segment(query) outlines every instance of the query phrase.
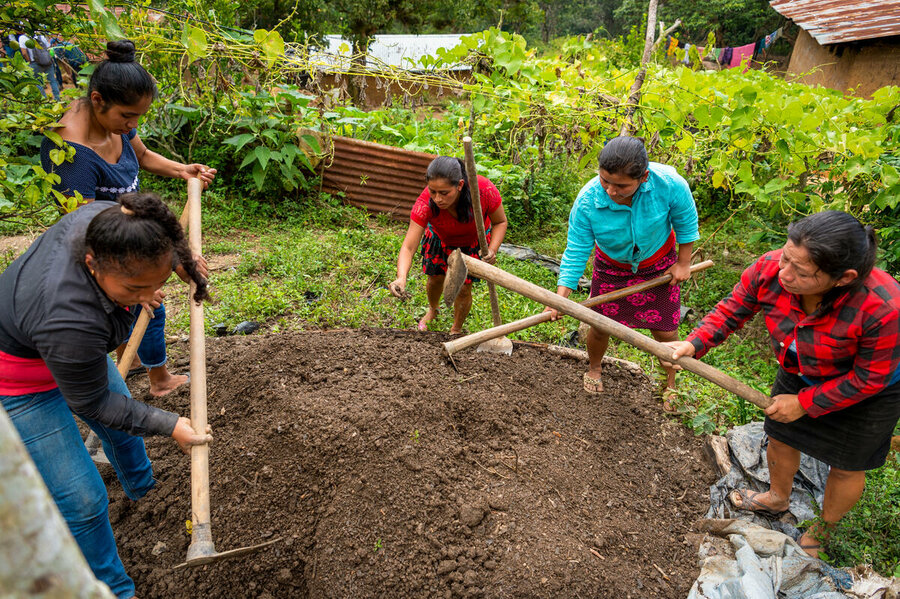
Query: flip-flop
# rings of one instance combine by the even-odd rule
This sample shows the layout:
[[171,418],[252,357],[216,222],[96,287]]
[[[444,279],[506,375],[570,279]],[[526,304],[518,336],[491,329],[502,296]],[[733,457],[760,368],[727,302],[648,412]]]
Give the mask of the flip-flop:
[[[729,500],[736,509],[764,514],[775,518],[779,517],[788,511],[787,509],[777,511],[753,498],[763,493],[751,491],[747,489],[733,489],[728,495]],[[735,497],[739,498],[740,505],[735,501]]]
[[588,372],[585,372],[583,376],[583,387],[586,392],[593,395],[600,395],[603,391],[603,383],[601,378],[591,377]]

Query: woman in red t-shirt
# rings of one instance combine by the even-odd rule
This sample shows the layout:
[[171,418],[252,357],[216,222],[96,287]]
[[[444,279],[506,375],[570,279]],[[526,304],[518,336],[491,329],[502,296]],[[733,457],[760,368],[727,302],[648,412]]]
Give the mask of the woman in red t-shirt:
[[[446,259],[456,247],[468,255],[478,257],[479,246],[467,176],[463,161],[453,157],[439,156],[432,161],[426,172],[427,186],[417,199],[411,211],[410,224],[398,256],[397,265],[397,278],[388,286],[391,293],[399,298],[404,295],[408,275],[416,250],[421,240],[423,271],[427,276],[426,290],[429,308],[418,324],[418,330],[425,331],[429,322],[437,316],[447,267]],[[486,178],[478,176],[479,195],[488,243],[488,253],[480,258],[493,265],[508,226],[498,189]],[[471,283],[478,279],[468,278],[454,303],[454,319],[450,333],[459,333],[471,307]]]

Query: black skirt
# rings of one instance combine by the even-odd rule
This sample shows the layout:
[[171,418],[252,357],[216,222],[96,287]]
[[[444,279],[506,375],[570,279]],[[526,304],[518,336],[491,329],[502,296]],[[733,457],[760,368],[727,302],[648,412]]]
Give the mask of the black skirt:
[[[766,418],[764,429],[769,436],[833,467],[850,471],[872,470],[883,465],[890,448],[891,437],[900,417],[900,381],[872,396],[844,409],[813,418],[806,415],[791,423],[782,423]],[[809,385],[798,376],[779,369],[771,392],[773,397],[780,394],[795,394]]]

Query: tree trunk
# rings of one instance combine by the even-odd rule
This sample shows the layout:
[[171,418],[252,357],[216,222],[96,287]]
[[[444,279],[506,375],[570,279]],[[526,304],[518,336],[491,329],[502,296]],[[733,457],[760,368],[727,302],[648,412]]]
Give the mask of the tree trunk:
[[657,18],[658,0],[650,0],[648,11],[645,45],[641,61],[641,67],[629,92],[629,96],[626,105],[626,110],[625,119],[619,132],[620,136],[628,135],[632,129],[633,123],[633,115],[636,110],[640,95],[640,90],[647,73],[646,63],[649,62],[653,49]]
[[0,586],[3,596],[64,599],[115,599],[106,585],[96,580],[18,435],[5,411],[0,406]]

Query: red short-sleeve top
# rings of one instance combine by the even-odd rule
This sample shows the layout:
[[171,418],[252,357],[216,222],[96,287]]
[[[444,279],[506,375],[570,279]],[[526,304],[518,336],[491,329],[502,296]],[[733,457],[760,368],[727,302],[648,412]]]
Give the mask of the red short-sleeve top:
[[[430,195],[426,187],[417,199],[411,211],[410,219],[414,222],[427,228],[429,224],[434,232],[445,246],[458,247],[470,247],[478,244],[476,225],[474,220],[462,224],[446,210],[439,210],[437,215],[433,215],[429,203]],[[490,220],[488,215],[498,209],[502,202],[499,192],[494,184],[484,176],[478,176],[478,184],[485,227],[485,231],[490,228]]]

